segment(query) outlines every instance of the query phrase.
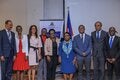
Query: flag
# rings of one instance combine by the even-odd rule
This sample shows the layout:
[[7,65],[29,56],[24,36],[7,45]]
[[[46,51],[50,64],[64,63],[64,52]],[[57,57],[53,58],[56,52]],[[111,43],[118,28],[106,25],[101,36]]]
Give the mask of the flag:
[[70,16],[69,9],[68,12],[67,21],[66,32],[69,32],[71,36],[73,36],[73,32],[71,24]]

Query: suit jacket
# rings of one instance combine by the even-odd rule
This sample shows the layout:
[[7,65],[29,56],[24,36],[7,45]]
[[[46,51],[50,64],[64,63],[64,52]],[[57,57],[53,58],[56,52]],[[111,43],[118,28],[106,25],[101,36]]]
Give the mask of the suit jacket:
[[109,43],[109,38],[111,37],[107,36],[105,41],[106,47],[105,46],[106,50],[106,54],[105,52],[106,56],[106,58],[115,58],[117,60],[120,56],[120,40],[118,36],[115,36],[112,44],[112,45],[111,49]]
[[105,39],[107,35],[107,33],[106,32],[102,30],[101,32],[100,39],[97,39],[96,36],[96,31],[95,31],[91,33],[92,43],[92,50],[93,56],[99,56],[104,57],[105,55],[105,51],[104,53],[105,49]]
[[92,46],[91,41],[91,37],[89,35],[85,34],[85,36],[84,43],[83,43],[81,38],[79,33],[78,35],[74,37],[73,42],[73,49],[75,52],[77,57],[81,58],[82,57],[83,57],[82,53],[85,52],[86,54],[86,56],[91,57],[91,50]]
[[15,35],[11,30],[11,42],[9,41],[7,33],[5,29],[1,31],[0,34],[0,56],[8,57],[12,55],[14,55],[12,56],[16,55],[16,46]]
[[[50,56],[54,55],[51,53],[53,53],[52,44],[52,40],[49,38],[47,38],[44,45],[45,55],[48,56],[46,55]],[[57,44],[57,48],[58,48],[60,41],[57,37],[56,39]]]

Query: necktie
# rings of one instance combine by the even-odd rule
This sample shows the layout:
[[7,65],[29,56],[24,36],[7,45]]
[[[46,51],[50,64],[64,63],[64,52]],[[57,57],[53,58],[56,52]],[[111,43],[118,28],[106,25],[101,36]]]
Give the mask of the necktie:
[[12,32],[8,31],[8,36],[10,43],[11,41],[11,33]]
[[98,40],[99,38],[99,31],[97,31],[97,35],[96,36]]
[[83,44],[84,43],[83,38],[83,34],[81,34],[81,39]]
[[109,45],[111,49],[113,41],[113,37],[110,37]]

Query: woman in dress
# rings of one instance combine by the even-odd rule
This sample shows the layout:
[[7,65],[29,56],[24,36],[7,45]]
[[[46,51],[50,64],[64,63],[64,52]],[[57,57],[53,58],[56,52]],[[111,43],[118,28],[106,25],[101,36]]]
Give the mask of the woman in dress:
[[50,29],[49,32],[50,37],[46,39],[45,43],[44,47],[45,45],[45,54],[47,58],[47,80],[55,80],[56,66],[57,68],[58,58],[58,54],[57,56],[58,52],[57,54],[59,44],[59,40],[55,35],[55,30],[54,29]]
[[15,61],[14,60],[13,70],[17,71],[17,80],[24,80],[23,76],[24,74],[23,73],[24,71],[29,69],[29,66],[27,58],[28,54],[28,46],[27,42],[28,44],[27,36],[22,34],[22,28],[19,24],[16,28],[17,33],[16,38],[16,45],[17,53]]
[[[42,45],[40,37],[39,38],[37,31],[38,33],[37,26],[35,25],[31,25],[33,26],[30,26],[28,37],[29,53],[28,55],[29,57],[29,64],[30,68],[28,72],[29,80],[31,80],[32,77],[32,79],[33,80],[35,80],[35,76],[37,65],[38,67],[38,62],[40,61],[41,57],[41,49]],[[32,76],[31,75],[32,73]]]
[[64,80],[68,80],[66,79],[69,78],[69,80],[73,80],[73,75],[75,72],[76,71],[75,66],[76,59],[75,54],[73,51],[72,46],[72,40],[70,38],[70,34],[67,32],[65,32],[64,35],[64,41],[60,43],[59,50],[59,60],[61,63],[61,70],[64,76]]

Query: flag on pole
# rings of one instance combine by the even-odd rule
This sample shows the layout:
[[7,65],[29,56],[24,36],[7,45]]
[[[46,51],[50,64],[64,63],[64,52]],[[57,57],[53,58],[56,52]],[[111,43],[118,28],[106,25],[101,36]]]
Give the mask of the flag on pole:
[[71,36],[73,36],[73,32],[71,24],[70,16],[69,9],[68,12],[67,21],[66,32],[69,32]]

